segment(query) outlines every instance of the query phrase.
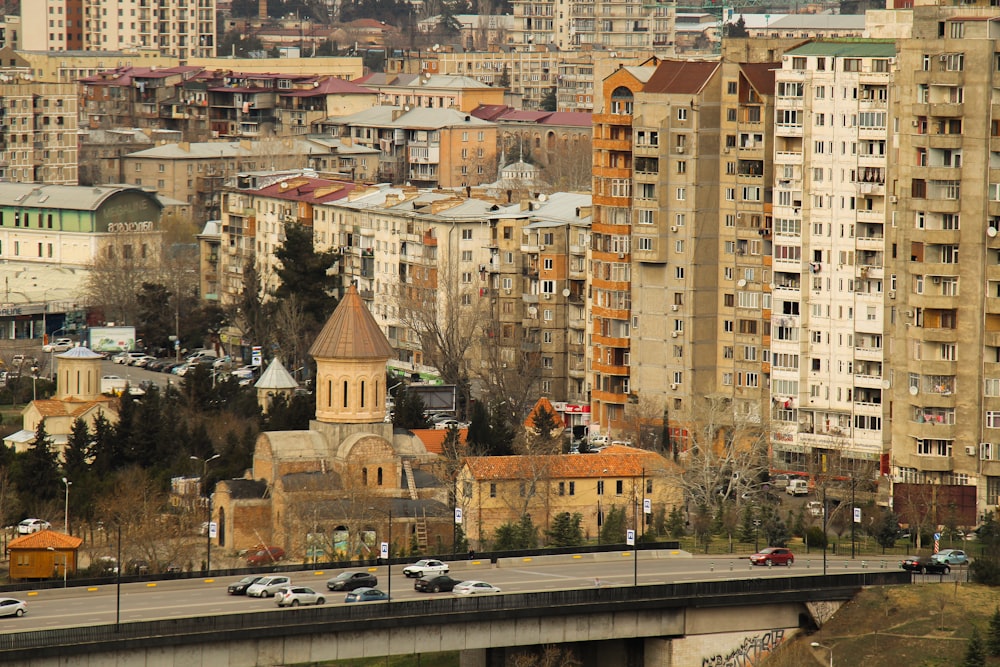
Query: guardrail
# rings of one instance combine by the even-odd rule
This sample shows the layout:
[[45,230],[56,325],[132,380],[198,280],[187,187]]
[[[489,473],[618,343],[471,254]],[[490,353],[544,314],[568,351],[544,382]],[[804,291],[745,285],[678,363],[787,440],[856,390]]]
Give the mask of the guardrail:
[[676,608],[694,604],[701,606],[733,606],[743,603],[807,600],[850,599],[861,587],[910,583],[909,572],[893,571],[770,578],[718,580],[669,584],[607,587],[461,598],[453,597],[374,604],[361,604],[289,609],[282,612],[257,612],[124,623],[5,634],[0,634],[0,654],[6,661],[22,657],[65,655],[68,651],[92,653],[132,648],[240,640],[367,629],[432,625],[442,627],[468,619],[479,623],[490,619],[558,616],[571,614],[610,613],[620,609]]

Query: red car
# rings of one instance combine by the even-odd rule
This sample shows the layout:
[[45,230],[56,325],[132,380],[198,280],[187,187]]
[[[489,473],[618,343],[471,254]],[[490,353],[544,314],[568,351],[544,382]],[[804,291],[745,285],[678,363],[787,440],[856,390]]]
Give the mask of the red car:
[[794,555],[789,549],[781,547],[768,547],[755,554],[750,556],[750,562],[754,565],[782,565],[791,566],[794,562]]
[[246,560],[247,564],[253,566],[267,565],[275,563],[283,559],[285,555],[284,551],[281,547],[271,546],[258,546],[247,555]]

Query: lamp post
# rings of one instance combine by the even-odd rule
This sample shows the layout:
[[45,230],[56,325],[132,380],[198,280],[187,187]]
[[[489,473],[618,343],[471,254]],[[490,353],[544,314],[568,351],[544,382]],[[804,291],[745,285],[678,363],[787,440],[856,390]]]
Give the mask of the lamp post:
[[211,551],[212,527],[212,498],[207,486],[207,474],[208,464],[221,457],[219,453],[205,459],[195,456],[190,456],[191,460],[203,462],[203,471],[201,481],[207,500],[207,504],[208,520],[206,526],[206,574],[210,572],[211,568]]
[[69,534],[68,517],[69,495],[69,487],[73,484],[66,477],[62,477],[62,481],[65,487],[65,496],[64,519],[64,531],[67,535]]
[[[58,555],[62,555],[62,562],[63,576],[64,588],[68,587],[67,586],[68,554],[67,553],[63,552]],[[45,548],[53,553],[53,555],[56,555],[56,549],[50,546]],[[56,564],[56,574],[58,574],[58,564]]]
[[830,647],[822,644],[818,642],[811,642],[811,647],[816,648],[821,648],[825,649],[828,653],[829,657],[829,662],[828,660],[829,667],[834,667],[833,653],[833,649]]
[[374,507],[370,507],[371,510],[386,515],[388,523],[388,527],[387,534],[388,540],[384,545],[385,549],[380,549],[380,556],[384,551],[384,555],[387,565],[387,591],[388,601],[391,602],[391,566],[392,530],[392,515],[391,506],[386,510]]

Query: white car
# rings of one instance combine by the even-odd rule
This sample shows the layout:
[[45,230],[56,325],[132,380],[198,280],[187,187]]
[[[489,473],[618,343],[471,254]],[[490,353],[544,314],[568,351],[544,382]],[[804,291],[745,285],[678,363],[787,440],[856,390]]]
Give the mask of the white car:
[[453,594],[460,595],[494,594],[502,592],[500,588],[483,581],[469,580],[456,585],[453,590]]
[[291,582],[289,576],[273,575],[271,576],[266,576],[256,582],[246,589],[246,595],[250,597],[272,597],[281,589],[290,586]]
[[449,570],[449,566],[441,561],[432,559],[424,559],[404,568],[403,571],[404,575],[409,578],[419,578],[430,575],[448,574]]
[[59,353],[67,351],[75,345],[74,341],[70,338],[58,338],[53,342],[43,346],[42,350],[46,353]]
[[806,505],[806,509],[810,515],[816,517],[820,517],[824,515],[823,503],[820,501],[809,501]]
[[274,597],[278,607],[291,606],[293,607],[301,605],[321,605],[325,604],[325,598],[320,594],[310,588],[302,586],[288,586],[278,590]]
[[19,617],[27,613],[27,604],[23,601],[12,598],[0,598],[0,616],[15,616]]
[[51,524],[47,521],[35,518],[29,518],[20,522],[17,527],[18,533],[24,535],[35,533],[44,530],[48,530],[51,528]]

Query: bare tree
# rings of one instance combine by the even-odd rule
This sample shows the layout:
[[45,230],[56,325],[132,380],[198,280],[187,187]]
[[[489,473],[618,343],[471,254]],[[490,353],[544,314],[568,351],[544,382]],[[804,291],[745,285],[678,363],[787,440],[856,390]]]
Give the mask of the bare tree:
[[83,285],[83,292],[90,305],[102,308],[107,320],[125,324],[135,324],[139,310],[138,297],[139,286],[152,275],[157,275],[161,265],[161,238],[155,234],[138,232],[117,234],[111,237],[102,244]]
[[543,167],[542,175],[545,181],[556,191],[589,191],[591,187],[591,180],[593,176],[591,144],[590,140],[585,138],[574,140],[563,138],[556,141],[556,146],[547,153]]
[[664,405],[662,399],[659,400],[640,395],[638,402],[626,405],[625,414],[620,430],[621,434],[635,446],[640,448],[660,451],[667,445],[661,441],[663,431]]
[[290,298],[280,300],[275,305],[273,316],[270,321],[274,331],[287,332],[278,340],[268,341],[278,345],[285,358],[288,370],[292,372],[305,366],[308,361],[308,342],[293,332],[300,332],[307,329],[309,322],[302,309],[296,296],[292,294]]

